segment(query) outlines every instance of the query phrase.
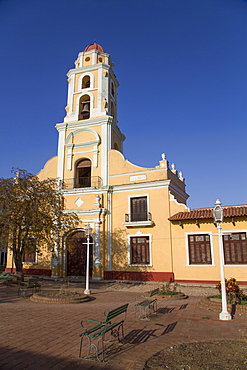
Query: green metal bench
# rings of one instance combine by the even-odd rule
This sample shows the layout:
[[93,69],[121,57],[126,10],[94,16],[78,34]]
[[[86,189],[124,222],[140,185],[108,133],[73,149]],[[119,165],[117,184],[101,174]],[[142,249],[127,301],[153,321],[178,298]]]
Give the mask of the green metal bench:
[[15,274],[11,272],[1,271],[0,270],[0,275],[3,276],[13,276],[14,278]]
[[37,282],[32,282],[28,281],[30,282],[23,282],[19,284],[18,289],[18,296],[26,297],[28,291],[32,291],[31,292],[33,295],[35,292],[39,292],[41,289],[41,284]]
[[[124,319],[120,321],[113,322],[112,320],[122,314],[125,314],[125,319],[127,311],[128,303],[115,309],[111,309],[105,313],[105,319],[102,321],[92,319],[82,320],[81,325],[84,331],[84,332],[79,335],[81,337],[80,344],[79,354],[79,358],[88,359],[94,359],[89,357],[91,354],[95,355],[98,361],[104,362],[105,358],[105,353],[104,342],[106,342],[106,334],[110,332],[110,339],[107,341],[111,341],[112,336],[117,338],[118,342],[123,341],[124,335],[124,328],[123,330]],[[86,356],[82,356],[83,339],[87,340],[87,352]],[[84,327],[84,321],[93,323],[94,325],[90,328]],[[99,358],[101,354],[101,359]],[[95,343],[92,341],[95,340]]]
[[43,278],[29,278],[28,281],[30,283],[36,283],[41,284],[43,282]]
[[[136,310],[139,306],[139,314],[138,319],[147,320],[151,319],[150,318],[150,311],[152,310],[154,314],[157,310],[157,299],[155,298],[152,299],[146,299],[142,301],[135,304],[135,306]],[[154,296],[155,295],[159,294],[159,288],[153,290],[148,293],[148,298],[150,298]],[[136,312],[135,310],[135,314],[136,316]]]
[[9,276],[0,276],[0,281],[3,281],[6,285],[10,286],[13,281],[13,277]]

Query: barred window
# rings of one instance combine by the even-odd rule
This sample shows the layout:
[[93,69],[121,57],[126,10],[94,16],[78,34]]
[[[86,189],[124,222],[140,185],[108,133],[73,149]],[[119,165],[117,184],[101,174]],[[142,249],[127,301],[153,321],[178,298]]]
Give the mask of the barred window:
[[225,264],[247,264],[247,244],[246,233],[233,233],[229,235],[223,235],[223,239],[224,255]]
[[190,235],[188,236],[189,258],[189,264],[212,264],[211,250],[210,241],[210,236],[207,234],[198,234],[194,235]]

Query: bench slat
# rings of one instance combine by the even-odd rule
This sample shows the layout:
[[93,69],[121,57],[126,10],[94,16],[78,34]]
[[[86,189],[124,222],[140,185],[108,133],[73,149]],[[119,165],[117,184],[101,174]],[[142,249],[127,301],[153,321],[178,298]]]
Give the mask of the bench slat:
[[115,323],[114,323],[110,325],[105,326],[103,330],[101,330],[98,332],[93,334],[92,337],[95,338],[96,338],[105,334],[116,327],[122,324],[124,322],[122,319],[122,321]]
[[[144,319],[148,320],[150,315],[149,313],[151,308],[154,312],[157,310],[157,299],[155,298],[151,299],[146,299],[142,301],[135,304],[135,307],[139,307],[140,309],[139,319]],[[159,288],[156,288],[148,293],[148,295],[150,298],[159,293]]]
[[[112,322],[113,319],[118,316],[125,313],[126,315],[127,309],[129,304],[126,304],[119,307],[112,309],[105,313],[105,319],[101,322],[97,320],[91,319],[84,320],[99,324],[89,329],[83,326],[83,320],[81,323],[82,328],[86,331],[79,335],[81,338],[79,353],[79,358],[81,358],[83,338],[87,338],[88,350],[88,354],[82,358],[87,358],[92,353],[96,354],[97,360],[101,361],[98,354],[100,340],[102,343],[102,361],[104,361],[104,337],[106,333],[110,332],[110,336],[118,334],[117,335],[119,341],[120,329],[122,333],[122,337],[124,337],[123,330],[123,326],[124,320],[116,322]],[[91,339],[97,340],[96,344],[91,344]],[[116,331],[112,330],[116,328]]]

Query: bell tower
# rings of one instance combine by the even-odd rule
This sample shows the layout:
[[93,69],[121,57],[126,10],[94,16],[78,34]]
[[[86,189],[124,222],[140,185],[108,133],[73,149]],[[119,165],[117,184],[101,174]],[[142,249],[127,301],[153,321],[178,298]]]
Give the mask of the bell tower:
[[86,160],[92,161],[92,176],[98,175],[102,180],[102,185],[108,185],[108,150],[115,149],[122,152],[125,137],[121,132],[117,124],[117,90],[119,85],[113,70],[113,64],[111,60],[110,55],[105,52],[102,46],[95,42],[86,47],[84,51],[79,53],[75,63],[75,68],[70,70],[67,75],[68,87],[67,106],[65,107],[66,115],[63,122],[55,125],[59,133],[58,154],[58,177],[62,180],[73,178],[77,161]]
[[68,72],[68,97],[67,101],[65,122],[88,119],[108,115],[112,117],[115,124],[117,121],[117,89],[119,84],[113,71],[113,64],[109,54],[105,53],[103,47],[94,42],[94,43],[86,47],[84,51],[79,53],[75,63],[75,68]]

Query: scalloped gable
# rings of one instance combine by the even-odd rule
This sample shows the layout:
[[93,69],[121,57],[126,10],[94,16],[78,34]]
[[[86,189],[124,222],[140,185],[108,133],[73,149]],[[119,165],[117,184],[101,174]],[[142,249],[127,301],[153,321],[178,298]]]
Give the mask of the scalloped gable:
[[142,172],[149,172],[153,170],[155,170],[155,168],[147,168],[138,166],[130,162],[126,159],[125,158],[122,153],[116,150],[112,149],[109,153],[110,157],[110,167],[109,165],[110,171],[110,176],[118,175],[122,174],[126,174]]
[[37,175],[41,181],[46,179],[49,178],[57,178],[57,172],[58,156],[54,156],[48,160],[47,161],[44,166]]

